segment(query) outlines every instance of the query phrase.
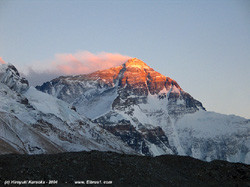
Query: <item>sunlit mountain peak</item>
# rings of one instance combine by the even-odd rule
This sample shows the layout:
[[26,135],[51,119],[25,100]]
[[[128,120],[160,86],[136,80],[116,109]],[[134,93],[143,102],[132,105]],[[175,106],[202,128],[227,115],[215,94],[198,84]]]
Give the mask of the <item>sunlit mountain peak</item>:
[[145,69],[149,69],[150,67],[145,63],[139,59],[135,58],[132,58],[128,60],[125,64],[125,65],[127,68],[130,67],[136,67],[141,69],[141,68]]

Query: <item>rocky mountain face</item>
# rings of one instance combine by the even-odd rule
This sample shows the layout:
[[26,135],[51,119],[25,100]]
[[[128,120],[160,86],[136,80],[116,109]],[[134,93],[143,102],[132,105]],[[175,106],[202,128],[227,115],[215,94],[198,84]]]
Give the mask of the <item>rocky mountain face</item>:
[[14,66],[9,64],[2,64],[0,67],[0,148],[0,154],[15,153],[40,154],[41,153],[54,153],[72,151],[94,150],[113,151],[123,153],[134,153],[134,151],[127,146],[118,138],[96,124],[94,124],[85,117],[79,114],[65,102],[37,90],[33,87],[29,87],[28,81],[20,76],[18,72]]
[[[205,110],[200,102],[194,99],[187,93],[182,90],[176,81],[155,71],[139,59],[134,58],[129,60],[123,65],[106,70],[95,72],[87,75],[71,76],[60,77],[49,82],[44,83],[42,86],[36,86],[37,89],[50,94],[56,97],[81,108],[82,104],[82,99],[87,101],[101,94],[108,98],[107,99],[112,100],[112,107],[119,109],[119,107],[125,106],[131,103],[141,102],[150,95],[157,95],[159,99],[163,99],[167,97],[170,101],[169,105],[174,104],[178,99],[186,102],[182,103],[185,107],[187,112],[194,112],[200,109]],[[96,118],[98,114],[93,113],[89,114],[85,111],[84,111],[90,119]],[[109,98],[116,93],[118,94],[114,98]],[[175,109],[169,110],[175,115]],[[132,97],[130,96],[137,96],[137,98]],[[81,109],[84,110],[85,106]],[[93,104],[93,101],[89,102]],[[108,112],[105,109],[104,112]]]
[[73,107],[75,107],[77,112],[87,117],[121,139],[138,153],[145,155],[157,156],[158,155],[169,154],[188,155],[199,159],[208,161],[218,159],[234,162],[239,162],[250,163],[250,120],[236,116],[230,115],[224,115],[211,112],[207,112],[200,102],[196,100],[179,86],[176,81],[155,71],[142,61],[138,59],[132,58],[122,65],[113,68],[84,75],[60,77],[36,87],[37,89],[54,96],[69,103]]
[[28,81],[24,78],[20,77],[20,75],[17,69],[13,65],[9,64],[10,65],[1,64],[0,67],[0,82],[4,84],[14,91],[22,93],[23,92],[27,91],[29,87],[29,85]]

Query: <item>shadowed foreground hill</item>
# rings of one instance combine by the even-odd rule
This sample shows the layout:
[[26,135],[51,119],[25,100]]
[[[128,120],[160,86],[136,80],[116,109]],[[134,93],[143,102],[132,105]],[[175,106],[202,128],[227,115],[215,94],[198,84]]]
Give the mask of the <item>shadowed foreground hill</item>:
[[58,180],[58,184],[67,182],[68,186],[76,181],[84,181],[91,180],[104,182],[105,181],[112,181],[112,184],[116,186],[123,184],[130,185],[150,186],[169,185],[221,185],[227,186],[229,185],[250,186],[250,166],[238,163],[231,163],[224,161],[219,161],[205,162],[189,157],[169,155],[155,157],[127,155],[109,152],[90,151],[92,152],[64,153],[49,155],[0,155],[0,174],[1,186],[7,180],[15,180],[19,181],[30,180],[43,180],[47,182],[50,180]]

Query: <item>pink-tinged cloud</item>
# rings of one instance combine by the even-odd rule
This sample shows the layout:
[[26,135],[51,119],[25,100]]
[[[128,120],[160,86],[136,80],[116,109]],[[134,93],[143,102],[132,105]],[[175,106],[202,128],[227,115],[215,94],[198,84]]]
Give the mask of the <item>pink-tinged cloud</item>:
[[91,53],[87,51],[82,51],[84,52],[80,52],[72,54],[57,54],[56,53],[55,58],[52,62],[52,66],[54,67],[63,74],[69,75],[78,74],[84,74],[94,72],[94,71],[106,69],[120,65],[125,62],[132,57],[122,55],[117,53],[113,54],[114,53],[109,53],[103,52],[96,54]]
[[86,74],[91,73],[98,70],[102,70],[117,66],[122,64],[132,57],[122,55],[117,53],[111,53],[103,52],[95,54],[87,51],[83,51],[71,54],[66,53],[60,54],[56,54],[52,60],[48,60],[41,62],[33,63],[35,64],[31,67],[26,68],[26,73],[23,74],[29,81],[31,85],[39,85],[45,82],[62,75],[71,75]]
[[2,57],[0,57],[0,64],[6,64],[4,60],[3,61]]

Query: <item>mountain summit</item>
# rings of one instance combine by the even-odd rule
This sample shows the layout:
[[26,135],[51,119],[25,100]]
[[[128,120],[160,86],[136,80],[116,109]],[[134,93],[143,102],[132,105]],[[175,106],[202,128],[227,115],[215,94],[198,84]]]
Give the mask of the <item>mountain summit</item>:
[[87,78],[99,80],[110,86],[118,82],[120,87],[128,87],[132,91],[137,94],[145,95],[152,94],[157,94],[166,87],[166,90],[174,89],[173,92],[180,93],[182,90],[176,81],[159,73],[155,71],[144,62],[136,58],[132,58],[122,65],[114,68],[106,69],[108,70],[98,71],[85,76]]
[[65,101],[76,108],[78,113],[89,118],[119,138],[138,153],[144,155],[149,155],[153,156],[165,154],[171,154],[186,155],[208,161],[215,159],[249,163],[250,161],[250,149],[248,140],[250,133],[249,125],[250,121],[240,117],[234,116],[229,116],[206,111],[202,104],[181,88],[176,81],[157,72],[142,61],[136,58],[132,58],[122,65],[105,70],[97,71],[90,74],[73,76],[62,76],[45,83],[41,86],[35,87],[39,90],[45,92]]
[[155,71],[151,68],[145,63],[138,59],[135,58],[128,60],[123,66],[122,72],[123,74],[121,81],[121,83],[123,87],[127,86],[134,90],[139,92],[139,93],[148,95],[149,94],[157,94],[164,89],[169,90],[170,90],[172,85],[172,87],[176,93],[180,93],[182,90],[178,84],[177,83],[177,82]]
[[124,64],[126,68],[131,67],[135,67],[141,69],[150,69],[150,67],[144,62],[139,59],[135,58],[132,58],[130,59]]
[[[79,103],[74,102],[75,98],[80,96],[84,93],[84,97],[89,94],[93,88],[101,89],[116,88],[119,90],[120,96],[135,95],[139,96],[158,95],[159,98],[163,98],[168,97],[169,100],[177,101],[177,98],[184,101],[185,107],[189,108],[193,111],[196,111],[200,109],[205,110],[205,109],[200,102],[194,99],[187,93],[183,91],[176,81],[159,73],[155,71],[144,62],[136,58],[132,58],[123,64],[122,65],[105,70],[98,71],[88,74],[73,76],[62,76],[51,81],[45,83],[41,86],[36,86],[37,89],[55,96],[70,103],[75,103],[73,104],[79,105]],[[88,117],[93,118],[93,117],[87,115]],[[79,99],[76,100],[79,102]]]

